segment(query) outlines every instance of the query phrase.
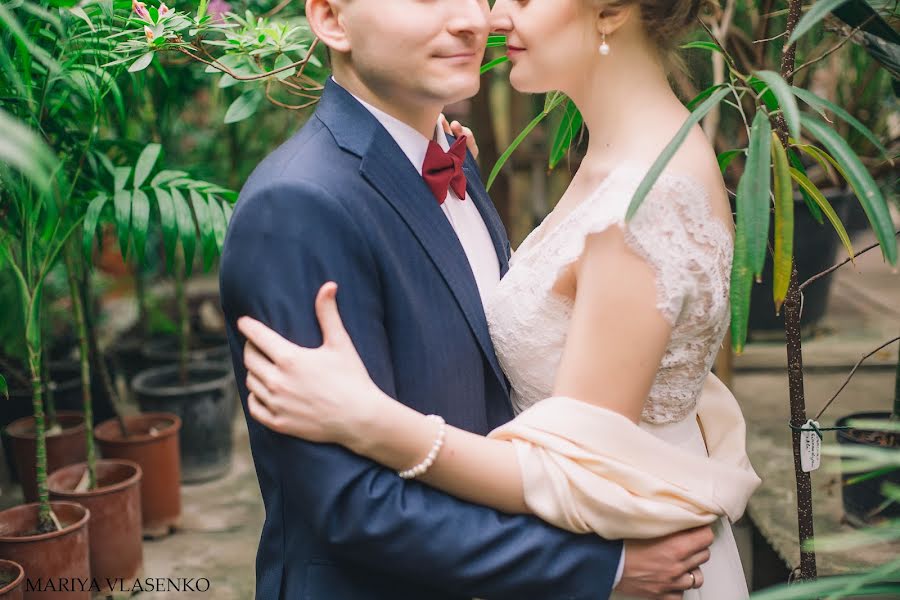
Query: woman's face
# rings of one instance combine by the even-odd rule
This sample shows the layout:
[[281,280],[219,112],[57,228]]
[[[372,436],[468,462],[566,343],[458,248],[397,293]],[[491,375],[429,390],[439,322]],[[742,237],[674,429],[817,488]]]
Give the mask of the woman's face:
[[592,62],[598,59],[599,36],[594,11],[587,9],[583,0],[496,0],[489,19],[493,32],[507,36],[508,55],[511,63],[510,82],[516,90],[526,93],[540,93],[552,90],[568,90],[588,73]]

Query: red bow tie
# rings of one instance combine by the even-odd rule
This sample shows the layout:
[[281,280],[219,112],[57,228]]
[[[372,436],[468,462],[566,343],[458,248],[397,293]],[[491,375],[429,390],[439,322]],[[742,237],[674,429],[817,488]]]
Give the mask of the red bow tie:
[[426,183],[433,193],[439,204],[443,204],[451,187],[460,200],[465,200],[467,183],[462,166],[466,155],[466,136],[460,136],[446,153],[436,142],[430,141],[423,165],[422,175]]

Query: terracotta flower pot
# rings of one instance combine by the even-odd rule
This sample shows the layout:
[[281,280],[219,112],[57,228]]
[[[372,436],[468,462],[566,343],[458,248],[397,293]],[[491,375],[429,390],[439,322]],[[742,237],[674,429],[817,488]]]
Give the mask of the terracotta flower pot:
[[165,413],[145,413],[123,417],[130,435],[123,439],[117,420],[112,419],[96,426],[94,431],[101,453],[105,458],[130,460],[140,465],[143,475],[140,487],[143,534],[151,538],[166,535],[179,524],[181,513],[180,462],[178,433],[181,427],[181,421],[176,415]]
[[140,484],[142,473],[140,465],[130,461],[106,459],[97,461],[96,466],[97,487],[93,490],[73,491],[84,475],[87,468],[86,462],[68,466],[52,473],[47,481],[52,500],[65,500],[79,503],[90,511],[91,517],[88,527],[89,537],[91,576],[100,582],[119,579],[131,581],[140,577],[143,567]]
[[0,600],[22,600],[24,596],[23,588],[23,584],[25,577],[24,569],[16,562],[5,560],[0,560]]
[[88,534],[89,510],[80,505],[69,502],[52,502],[51,506],[62,526],[61,530],[43,534],[34,534],[38,521],[38,504],[22,505],[0,512],[0,555],[21,565],[26,574],[27,582],[23,595],[25,600],[89,600],[91,596]]
[[[56,416],[63,429],[59,434],[46,436],[48,474],[67,465],[86,461],[86,433],[83,414],[69,411],[59,411]],[[8,425],[5,431],[11,440],[14,458],[19,480],[22,485],[25,502],[37,502],[36,463],[36,437],[34,429],[34,416],[19,419]]]

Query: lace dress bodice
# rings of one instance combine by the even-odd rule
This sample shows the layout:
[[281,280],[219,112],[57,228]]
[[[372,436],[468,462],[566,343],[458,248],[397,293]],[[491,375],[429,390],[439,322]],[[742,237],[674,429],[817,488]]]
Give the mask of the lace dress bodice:
[[563,352],[574,303],[552,290],[561,272],[581,255],[587,236],[614,226],[622,227],[629,247],[651,265],[656,275],[657,307],[674,329],[641,416],[643,421],[655,424],[679,422],[691,414],[729,324],[729,283],[733,251],[732,235],[726,226],[712,214],[709,197],[702,185],[690,177],[665,171],[651,190],[640,209],[626,225],[624,219],[629,203],[648,168],[644,166],[621,164],[612,171],[594,193],[580,203],[551,230],[545,233],[543,223],[522,243],[510,261],[510,269],[487,301],[486,314],[497,356],[511,384],[513,405],[518,413],[550,396]]

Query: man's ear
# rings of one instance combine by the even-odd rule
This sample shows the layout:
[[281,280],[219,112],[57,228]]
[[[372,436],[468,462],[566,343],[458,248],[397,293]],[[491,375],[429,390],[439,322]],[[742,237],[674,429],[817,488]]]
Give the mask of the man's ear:
[[327,47],[334,51],[345,53],[349,52],[351,48],[350,42],[344,27],[342,13],[345,3],[341,0],[306,0],[306,17],[312,31]]
[[634,8],[631,4],[623,6],[607,6],[597,9],[596,13],[597,21],[597,29],[599,33],[604,33],[607,35],[612,35],[630,19],[634,14]]

